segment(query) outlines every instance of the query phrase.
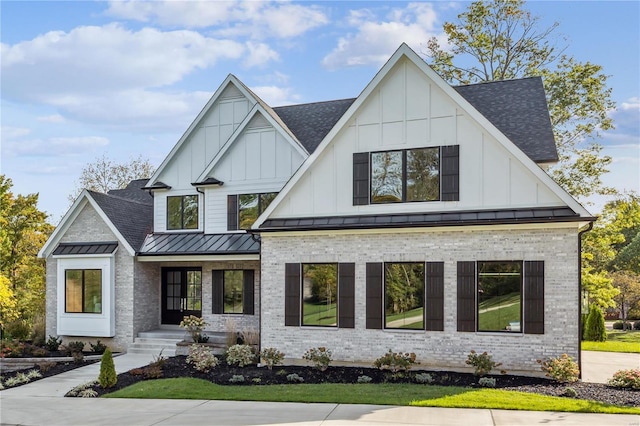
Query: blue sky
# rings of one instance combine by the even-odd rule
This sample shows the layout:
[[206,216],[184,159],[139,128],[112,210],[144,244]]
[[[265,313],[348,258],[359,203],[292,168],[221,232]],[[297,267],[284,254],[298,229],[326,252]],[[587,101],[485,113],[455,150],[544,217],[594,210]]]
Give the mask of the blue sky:
[[[356,97],[402,41],[419,53],[430,36],[442,37],[442,23],[455,20],[468,4],[464,2],[306,1],[302,2],[86,1],[4,1],[0,1],[1,27],[0,172],[13,179],[15,193],[40,193],[40,208],[49,214],[51,223],[57,223],[69,206],[68,195],[74,191],[82,166],[105,154],[119,163],[141,155],[158,166],[228,73],[233,73],[272,106]],[[555,35],[558,44],[567,46],[566,52],[581,61],[603,65],[617,108],[611,112],[617,129],[604,133],[598,141],[615,161],[604,181],[620,190],[640,190],[640,2],[531,1],[525,6],[541,19],[544,26],[559,22]],[[588,208],[596,213],[606,199],[595,197]]]

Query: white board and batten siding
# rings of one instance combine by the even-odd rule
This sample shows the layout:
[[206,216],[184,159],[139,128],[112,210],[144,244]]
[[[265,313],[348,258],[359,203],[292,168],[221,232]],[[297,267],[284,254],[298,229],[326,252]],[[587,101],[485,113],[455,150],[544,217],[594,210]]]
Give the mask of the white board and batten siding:
[[[516,158],[493,136],[470,116],[409,59],[399,61],[372,92],[350,119],[272,213],[270,218],[309,217],[327,215],[378,214],[392,213],[537,207],[566,205],[551,189],[530,171],[526,165]],[[352,190],[353,168],[353,153],[442,146],[460,145],[460,202],[425,202],[353,206]]]
[[259,114],[257,113],[241,134],[234,140],[233,144],[208,175],[224,182],[223,186],[205,187],[206,218],[205,233],[218,233],[227,231],[227,195],[256,193],[279,192],[292,175],[299,167],[305,158],[284,136],[281,131],[276,129]]

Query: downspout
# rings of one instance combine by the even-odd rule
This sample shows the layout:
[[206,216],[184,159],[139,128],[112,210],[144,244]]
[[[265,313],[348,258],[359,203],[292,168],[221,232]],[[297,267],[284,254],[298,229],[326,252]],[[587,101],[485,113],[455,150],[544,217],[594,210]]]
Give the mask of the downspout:
[[587,232],[591,231],[593,227],[593,221],[591,221],[586,228],[578,232],[578,271],[579,275],[578,278],[579,282],[578,297],[578,306],[580,307],[578,311],[578,327],[579,331],[578,342],[578,358],[579,378],[582,378],[581,348],[582,336],[582,309],[581,311],[582,303],[582,235]]
[[262,276],[262,251],[261,238],[260,234],[251,229],[246,231],[249,233],[251,237],[254,241],[260,242],[259,263],[258,273],[260,274],[260,282],[259,300],[260,312],[258,312],[258,316],[259,320],[258,325],[258,332],[260,337],[258,344],[258,352],[262,351],[262,310],[263,302],[262,291],[263,287]]

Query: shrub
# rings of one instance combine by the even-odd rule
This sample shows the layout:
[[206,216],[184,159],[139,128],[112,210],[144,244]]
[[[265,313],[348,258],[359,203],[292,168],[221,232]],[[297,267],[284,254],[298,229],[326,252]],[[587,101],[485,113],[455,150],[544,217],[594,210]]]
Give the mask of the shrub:
[[83,391],[88,390],[96,384],[97,384],[97,381],[93,381],[79,385],[76,386],[69,391],[65,396],[73,397],[80,396]]
[[111,351],[107,348],[104,353],[101,359],[100,371],[98,379],[100,386],[105,389],[114,386],[117,382],[117,377]]
[[95,344],[90,344],[91,350],[96,353],[101,354],[103,354],[107,348],[108,347],[99,340],[97,340]]
[[636,390],[640,390],[640,369],[632,369],[630,370],[620,370],[616,372],[613,376],[607,383],[609,386],[621,388],[628,388]]
[[31,333],[31,327],[29,323],[25,320],[20,319],[16,319],[7,323],[3,326],[3,333],[5,336],[8,335],[13,339],[20,341],[24,341],[28,339]]
[[45,316],[42,314],[37,314],[33,320],[33,324],[31,332],[31,337],[33,344],[39,346],[43,346],[45,342],[46,330],[45,332],[46,327]]
[[478,384],[482,387],[491,388],[495,388],[496,384],[496,379],[494,378],[484,377],[480,377],[478,381]]
[[24,344],[16,340],[2,340],[0,347],[1,347],[0,352],[0,358],[10,358],[22,356],[25,346]]
[[198,371],[203,372],[208,372],[209,370],[218,366],[219,362],[218,358],[206,347],[198,344],[194,344],[189,347],[189,352],[186,361],[188,364],[192,364],[194,368]]
[[156,364],[154,365],[150,365],[144,368],[143,371],[144,377],[147,379],[158,379],[163,377],[163,371],[161,366]]
[[262,381],[263,380],[259,377],[254,377],[256,378],[252,378],[252,383],[256,384],[260,384]]
[[468,356],[465,363],[474,367],[474,375],[479,376],[483,376],[490,373],[492,369],[501,365],[501,363],[497,363],[493,361],[492,356],[485,352],[481,354],[477,354],[473,349]]
[[415,375],[415,379],[417,383],[422,384],[431,384],[433,383],[433,379],[431,375],[427,373],[420,373]]
[[29,370],[26,374],[27,379],[31,380],[39,378],[43,377],[42,376],[42,375],[38,370],[32,369],[33,370]]
[[260,342],[260,335],[258,330],[254,328],[244,330],[240,331],[239,335],[243,342],[243,344],[248,345],[252,347],[257,347]]
[[640,319],[639,321],[635,321],[633,326],[634,330],[640,330]]
[[73,362],[78,363],[82,363],[82,362],[84,359],[84,354],[81,352],[73,352],[72,354]]
[[69,353],[72,354],[76,352],[80,352],[81,353],[84,349],[85,343],[82,341],[72,341],[67,344],[66,347]]
[[[622,320],[618,320],[613,323],[613,329],[616,330],[625,330],[623,329],[631,330],[633,329],[632,324],[629,322],[628,321],[624,322]],[[625,326],[626,324],[626,328]]]
[[93,389],[82,389],[78,394],[79,397],[84,398],[93,398],[98,396],[98,393]]
[[35,346],[30,346],[28,347],[29,351],[33,357],[43,357],[47,355],[47,350],[43,348]]
[[37,365],[42,372],[45,373],[55,366],[56,364],[56,362],[48,361],[44,362],[41,362],[37,364]]
[[288,381],[291,382],[296,383],[300,383],[304,382],[304,379],[297,374],[295,373],[293,373],[286,376]]
[[372,379],[370,376],[364,375],[360,375],[362,376],[358,376],[357,381],[357,383],[368,383],[372,381]]
[[274,348],[264,348],[260,353],[260,357],[269,370],[272,370],[273,366],[282,364],[285,354]]
[[388,369],[394,373],[401,371],[408,371],[416,361],[416,353],[402,353],[400,352],[396,353],[389,349],[387,353],[374,361],[373,366],[381,370]]
[[600,308],[594,304],[591,305],[589,314],[586,321],[585,330],[583,338],[588,341],[606,341],[607,337],[605,326],[604,317]]
[[162,356],[163,350],[160,350],[159,354],[157,356],[153,356],[152,361],[149,365],[151,367],[157,367],[162,370],[166,362],[166,357]]
[[233,365],[238,365],[239,367],[243,367],[246,365],[252,364],[255,360],[255,356],[251,347],[247,345],[241,345],[237,344],[228,348],[226,354],[226,359],[228,364]]
[[577,396],[577,391],[572,387],[566,387],[561,395],[564,396],[573,398]]
[[245,377],[242,375],[233,375],[228,381],[231,383],[241,383],[245,382]]
[[573,361],[573,359],[566,354],[562,354],[562,356],[558,358],[551,358],[545,361],[538,360],[537,362],[542,365],[541,368],[545,373],[545,375],[559,382],[574,382],[578,380],[579,370],[577,363]]
[[303,358],[304,359],[310,362],[313,366],[321,371],[326,371],[332,360],[332,351],[323,347],[319,347],[317,348],[312,348],[308,350],[304,353]]
[[62,342],[62,338],[55,337],[51,335],[50,334],[45,344],[46,349],[53,352],[54,351],[58,351],[59,347],[60,346]]
[[209,337],[203,336],[202,332],[204,328],[207,324],[203,318],[191,315],[184,317],[179,326],[185,329],[190,335],[194,343],[206,343]]

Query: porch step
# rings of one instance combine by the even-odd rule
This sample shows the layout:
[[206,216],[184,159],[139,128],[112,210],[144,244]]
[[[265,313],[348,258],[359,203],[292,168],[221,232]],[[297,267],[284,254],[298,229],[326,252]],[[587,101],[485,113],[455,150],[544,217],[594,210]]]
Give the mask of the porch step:
[[[133,343],[128,348],[127,352],[137,354],[148,354],[154,356],[158,356],[162,350],[162,356],[174,356],[176,353],[176,344],[184,340],[188,335],[184,330],[178,329],[176,330],[163,328],[161,329],[143,332],[139,332]],[[204,334],[210,337],[208,343],[215,347],[218,353],[222,353],[226,347],[226,333],[222,332],[211,332],[205,330]]]

